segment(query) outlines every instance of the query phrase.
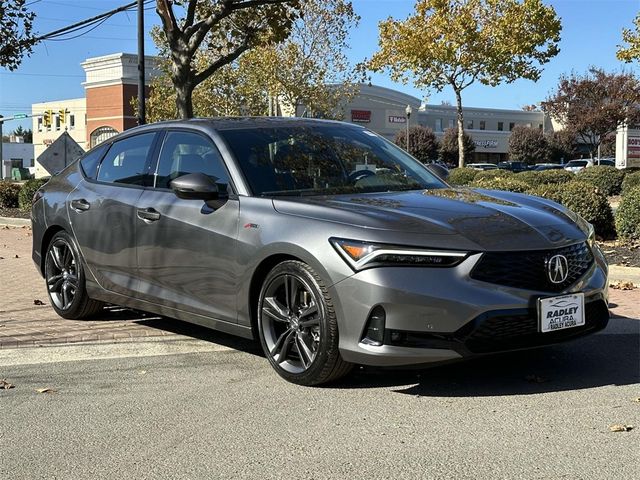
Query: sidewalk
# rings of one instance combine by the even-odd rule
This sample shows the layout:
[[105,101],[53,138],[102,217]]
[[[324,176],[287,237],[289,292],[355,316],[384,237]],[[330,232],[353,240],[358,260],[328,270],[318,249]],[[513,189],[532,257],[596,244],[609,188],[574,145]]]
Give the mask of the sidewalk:
[[[204,329],[181,322],[114,307],[106,310],[103,316],[95,320],[87,321],[66,320],[59,317],[50,306],[43,279],[39,275],[31,259],[31,230],[26,227],[0,227],[0,284],[3,294],[0,304],[0,349],[94,342],[118,342],[155,337],[164,337],[172,339],[201,335]],[[612,315],[640,320],[640,288],[629,291],[609,289]],[[640,269],[621,268],[611,267],[612,281],[619,280],[633,281],[636,285],[640,285]]]

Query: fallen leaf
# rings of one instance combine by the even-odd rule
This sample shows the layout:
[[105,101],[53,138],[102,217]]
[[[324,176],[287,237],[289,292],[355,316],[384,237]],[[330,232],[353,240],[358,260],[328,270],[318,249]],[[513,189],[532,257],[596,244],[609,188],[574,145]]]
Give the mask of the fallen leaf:
[[610,287],[613,289],[626,291],[631,290],[633,290],[637,287],[632,283],[634,282],[626,281],[617,281],[610,284]]
[[637,403],[640,403],[640,397],[638,397],[633,400],[633,401]]
[[42,388],[36,389],[36,392],[39,393],[55,393],[58,391],[56,390],[51,388],[45,387],[47,388]]
[[33,305],[37,305],[39,306],[44,305],[46,304],[42,301],[38,299],[34,299],[33,303],[35,304]]
[[138,373],[139,375],[143,375],[147,373],[147,371],[145,370],[140,370]]
[[537,375],[526,375],[525,380],[531,383],[544,383],[548,381],[548,379]]
[[11,389],[16,387],[12,384],[6,381],[6,379],[2,379],[1,381],[0,379],[0,389]]
[[615,432],[624,432],[632,430],[634,428],[633,425],[619,424],[615,424],[609,426],[610,431]]
[[20,258],[19,255],[18,256],[16,253],[15,258]]

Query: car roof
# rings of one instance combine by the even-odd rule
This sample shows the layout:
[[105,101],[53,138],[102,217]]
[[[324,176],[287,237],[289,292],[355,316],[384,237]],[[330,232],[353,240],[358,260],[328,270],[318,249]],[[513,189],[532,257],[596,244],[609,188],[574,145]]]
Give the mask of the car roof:
[[330,125],[345,127],[365,128],[359,125],[332,120],[318,119],[295,117],[215,117],[213,118],[196,118],[185,120],[175,120],[159,122],[134,128],[126,131],[129,132],[156,127],[202,126],[212,128],[219,131],[236,130],[251,128],[279,128],[309,126]]

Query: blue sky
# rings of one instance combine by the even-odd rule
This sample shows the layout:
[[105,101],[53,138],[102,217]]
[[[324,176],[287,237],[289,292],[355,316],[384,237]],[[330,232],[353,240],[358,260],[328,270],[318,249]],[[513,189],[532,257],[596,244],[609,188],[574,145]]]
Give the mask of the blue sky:
[[[615,59],[616,45],[621,42],[621,32],[624,27],[630,27],[635,16],[640,10],[640,0],[549,0],[545,3],[553,5],[562,20],[563,28],[560,54],[548,63],[539,82],[521,81],[493,88],[480,85],[472,85],[463,94],[463,101],[466,106],[501,108],[519,108],[524,105],[541,102],[553,89],[560,75],[571,71],[584,72],[591,64],[608,70],[633,69],[640,74],[640,65],[625,66]],[[49,42],[36,46],[32,55],[24,60],[20,68],[13,72],[0,69],[0,113],[6,116],[22,112],[30,112],[31,103],[81,97],[85,94],[81,83],[84,77],[80,64],[85,58],[120,52],[136,53],[136,15],[132,13],[119,13],[91,32],[74,40]],[[413,11],[415,0],[352,0],[357,12],[362,18],[360,26],[352,32],[349,57],[354,64],[373,54],[377,50],[378,22],[388,17],[405,18]],[[42,34],[122,5],[130,0],[32,0],[31,8],[37,13],[36,28]],[[395,84],[385,75],[373,75],[373,83],[398,89],[421,98],[428,98],[430,103],[439,103],[444,100],[454,102],[453,92],[449,88],[440,93],[416,90],[412,86]],[[147,28],[159,21],[154,9],[149,9],[145,14]],[[146,43],[147,55],[156,51],[149,38]],[[14,130],[20,122],[5,123],[5,131]],[[21,123],[28,129],[31,125],[29,121]]]

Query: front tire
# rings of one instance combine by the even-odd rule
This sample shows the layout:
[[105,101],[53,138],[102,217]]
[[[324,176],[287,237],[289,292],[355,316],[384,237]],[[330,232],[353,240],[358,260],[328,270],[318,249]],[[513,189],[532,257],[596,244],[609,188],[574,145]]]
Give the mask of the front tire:
[[60,231],[54,235],[47,248],[45,263],[45,276],[49,298],[52,306],[58,315],[67,319],[84,319],[92,316],[102,310],[104,303],[89,298],[86,290],[85,275],[79,251],[73,238],[66,231]]
[[337,380],[347,374],[353,366],[343,360],[338,349],[338,327],[334,308],[331,299],[323,282],[309,266],[299,261],[286,261],[279,264],[271,270],[265,279],[259,296],[257,317],[260,341],[265,354],[271,364],[278,374],[290,382],[306,386],[317,385]]

